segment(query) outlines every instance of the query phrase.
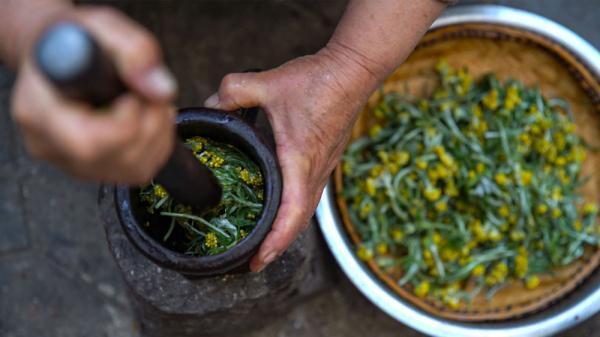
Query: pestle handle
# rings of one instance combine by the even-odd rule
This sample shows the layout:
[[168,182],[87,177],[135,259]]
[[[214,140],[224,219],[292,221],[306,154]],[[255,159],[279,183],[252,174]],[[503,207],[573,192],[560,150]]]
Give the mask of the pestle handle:
[[[38,41],[35,51],[35,60],[39,69],[46,77],[62,94],[71,99],[88,102],[96,107],[101,107],[109,104],[116,98],[127,91],[126,87],[120,79],[114,66],[89,33],[79,25],[71,22],[59,22],[48,29]],[[218,204],[221,198],[221,188],[211,171],[197,160],[190,150],[185,147],[181,142],[177,141],[174,149],[167,162],[159,172],[155,179],[161,185],[178,201],[191,206],[199,210]]]

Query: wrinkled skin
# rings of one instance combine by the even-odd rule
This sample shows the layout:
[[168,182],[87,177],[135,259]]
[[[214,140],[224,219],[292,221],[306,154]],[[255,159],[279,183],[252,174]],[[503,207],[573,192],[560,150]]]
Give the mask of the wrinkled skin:
[[[174,144],[174,109],[170,104],[176,93],[176,85],[162,61],[160,49],[154,38],[142,27],[115,10],[88,6],[73,6],[70,0],[4,0],[0,14],[0,56],[9,64],[20,70],[12,101],[12,112],[23,133],[27,147],[34,156],[47,160],[75,176],[91,180],[136,185],[148,182],[165,162]],[[233,74],[224,77],[218,93],[207,99],[206,106],[230,110],[245,107],[260,106],[266,111],[274,130],[284,183],[281,206],[272,229],[251,263],[252,270],[259,271],[284,252],[300,231],[305,228],[317,204],[327,178],[339,159],[358,111],[369,95],[385,77],[405,59],[422,35],[444,7],[441,1],[351,0],[330,42],[316,54],[295,59],[277,68],[259,73]],[[116,101],[101,114],[84,104],[67,101],[55,92],[41,76],[31,62],[31,48],[42,29],[58,18],[67,18],[79,22],[95,36],[114,62],[121,77],[131,91]]]
[[223,79],[218,93],[207,99],[205,106],[227,110],[234,110],[241,107],[261,106],[267,114],[274,131],[278,156],[284,181],[281,205],[272,230],[268,235],[251,264],[252,270],[259,270],[271,262],[287,248],[301,231],[306,228],[320,197],[329,175],[337,164],[347,141],[358,110],[367,98],[367,90],[354,84],[365,78],[364,74],[340,72],[340,68],[346,60],[338,56],[329,49],[323,49],[318,54],[302,57],[288,62],[277,68],[261,73],[230,74]]

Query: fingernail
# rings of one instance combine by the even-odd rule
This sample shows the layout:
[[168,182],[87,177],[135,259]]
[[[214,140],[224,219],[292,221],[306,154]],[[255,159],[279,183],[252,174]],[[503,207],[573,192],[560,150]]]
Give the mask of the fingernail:
[[215,108],[218,106],[219,102],[219,98],[218,93],[215,93],[213,94],[205,100],[204,105],[206,107],[211,108]]
[[154,68],[147,73],[146,77],[150,87],[154,94],[163,97],[171,97],[175,94],[177,87],[176,81],[173,75],[167,68],[163,66],[159,66]]
[[264,266],[265,266],[271,263],[276,259],[277,255],[277,253],[273,251],[264,255],[263,260],[262,258],[263,262]]

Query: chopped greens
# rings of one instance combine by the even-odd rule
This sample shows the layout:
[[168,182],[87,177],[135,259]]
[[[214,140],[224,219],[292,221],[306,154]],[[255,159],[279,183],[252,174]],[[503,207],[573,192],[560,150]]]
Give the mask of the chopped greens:
[[181,227],[184,231],[187,242],[186,254],[203,256],[219,254],[231,248],[247,236],[252,230],[261,214],[263,207],[263,178],[259,167],[243,153],[229,144],[224,144],[202,137],[193,137],[186,140],[185,145],[192,150],[199,161],[206,165],[216,177],[222,188],[222,198],[219,205],[200,214],[194,214],[189,206],[182,205],[169,196],[168,192],[160,185],[153,182],[140,190],[139,196],[148,213],[170,218],[170,224],[163,237],[162,241],[169,241],[176,225]]
[[439,300],[452,309],[469,302],[479,291],[487,290],[488,299],[507,282],[517,280],[530,290],[540,284],[539,274],[548,272],[554,267],[567,265],[583,255],[585,246],[595,247],[599,245],[598,205],[584,202],[577,190],[585,183],[579,176],[587,152],[583,141],[575,132],[575,127],[562,100],[544,98],[539,89],[530,88],[513,79],[502,84],[491,74],[474,83],[466,69],[452,69],[443,59],[435,67],[441,81],[430,99],[408,99],[397,93],[386,93],[372,112],[377,120],[366,135],[351,143],[342,159],[343,185],[342,196],[348,206],[348,214],[361,239],[356,251],[360,259],[372,261],[419,297]]

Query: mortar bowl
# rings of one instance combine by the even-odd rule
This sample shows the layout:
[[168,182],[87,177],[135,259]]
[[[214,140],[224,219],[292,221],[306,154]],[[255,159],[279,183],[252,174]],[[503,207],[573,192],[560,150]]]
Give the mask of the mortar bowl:
[[191,278],[212,276],[232,272],[247,272],[249,262],[270,230],[279,206],[282,187],[282,179],[273,144],[253,126],[256,112],[245,114],[241,117],[233,113],[212,109],[198,107],[180,109],[176,121],[178,138],[182,140],[195,136],[200,136],[235,146],[244,153],[260,167],[264,180],[264,203],[263,210],[253,230],[242,241],[223,253],[209,256],[194,256],[181,253],[152,237],[152,230],[164,230],[164,224],[160,224],[160,216],[148,213],[137,197],[139,188],[126,186],[116,186],[115,191],[115,202],[122,227],[127,237],[138,251],[162,268],[173,270]]

